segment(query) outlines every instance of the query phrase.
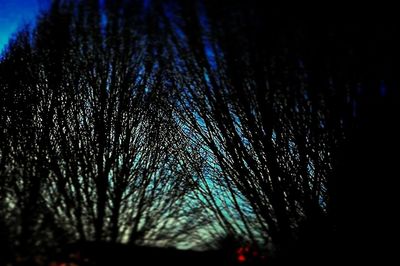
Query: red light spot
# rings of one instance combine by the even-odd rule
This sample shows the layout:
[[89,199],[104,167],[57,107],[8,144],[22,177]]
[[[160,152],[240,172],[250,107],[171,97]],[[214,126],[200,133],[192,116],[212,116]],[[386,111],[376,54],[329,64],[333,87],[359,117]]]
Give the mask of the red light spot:
[[243,263],[241,262],[245,262],[246,258],[244,255],[239,255],[237,259],[238,259],[238,262]]

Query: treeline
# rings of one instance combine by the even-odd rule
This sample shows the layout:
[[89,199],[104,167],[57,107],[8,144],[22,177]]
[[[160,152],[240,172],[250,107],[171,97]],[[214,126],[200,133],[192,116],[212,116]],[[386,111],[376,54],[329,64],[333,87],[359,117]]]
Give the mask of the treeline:
[[158,1],[99,1],[85,1],[54,1],[49,10],[38,17],[35,27],[20,30],[11,41],[0,62],[0,247],[11,252],[4,254],[39,252],[46,248],[76,241],[104,241],[176,247],[217,247],[226,236],[249,243],[280,257],[337,257],[338,231],[353,209],[343,205],[357,189],[361,180],[340,178],[348,162],[341,158],[355,130],[370,122],[370,117],[387,118],[398,96],[393,57],[389,56],[396,46],[389,41],[398,28],[386,29],[387,21],[367,24],[349,8],[338,20],[338,9],[316,15],[304,8],[290,10],[266,6],[259,1]]

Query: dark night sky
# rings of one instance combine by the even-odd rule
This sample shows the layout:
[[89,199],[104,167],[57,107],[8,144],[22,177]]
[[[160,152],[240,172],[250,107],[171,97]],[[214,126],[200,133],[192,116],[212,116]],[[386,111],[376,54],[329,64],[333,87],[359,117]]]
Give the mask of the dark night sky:
[[51,0],[0,0],[0,52],[4,49],[9,39],[16,30],[22,25],[26,23],[32,23],[39,11],[47,7]]

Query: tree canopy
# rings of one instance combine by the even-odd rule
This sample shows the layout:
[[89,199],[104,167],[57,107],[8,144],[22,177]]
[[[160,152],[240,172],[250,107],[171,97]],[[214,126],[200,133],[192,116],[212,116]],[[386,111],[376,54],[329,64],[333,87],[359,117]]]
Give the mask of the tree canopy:
[[[39,16],[34,27],[21,29],[9,44],[0,62],[0,245],[17,252],[31,252],[73,241],[97,241],[191,248],[217,247],[221,239],[230,235],[261,248],[275,250],[277,256],[288,256],[294,247],[306,254],[307,248],[330,257],[328,250],[338,244],[337,233],[351,209],[346,203],[362,181],[349,175],[358,171],[344,169],[352,159],[343,155],[351,147],[361,150],[351,139],[365,136],[363,130],[375,128],[372,121],[381,121],[383,130],[389,130],[398,97],[395,65],[398,52],[392,38],[399,30],[390,20],[367,24],[364,16],[355,16],[352,8],[343,12],[341,20],[337,19],[338,9],[332,8],[331,13],[312,14],[306,7],[292,10],[263,5],[258,1],[155,0],[149,1],[53,1],[49,10]],[[372,143],[383,133],[376,128],[367,138]],[[367,195],[360,193],[360,206]]]

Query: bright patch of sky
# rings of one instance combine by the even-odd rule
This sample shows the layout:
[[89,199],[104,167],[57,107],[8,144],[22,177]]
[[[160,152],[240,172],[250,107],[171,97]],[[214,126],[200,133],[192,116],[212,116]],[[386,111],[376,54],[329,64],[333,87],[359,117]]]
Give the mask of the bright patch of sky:
[[0,0],[0,52],[2,52],[5,48],[10,39],[17,30],[22,26],[28,24],[32,24],[40,11],[45,9],[50,5],[51,0]]

